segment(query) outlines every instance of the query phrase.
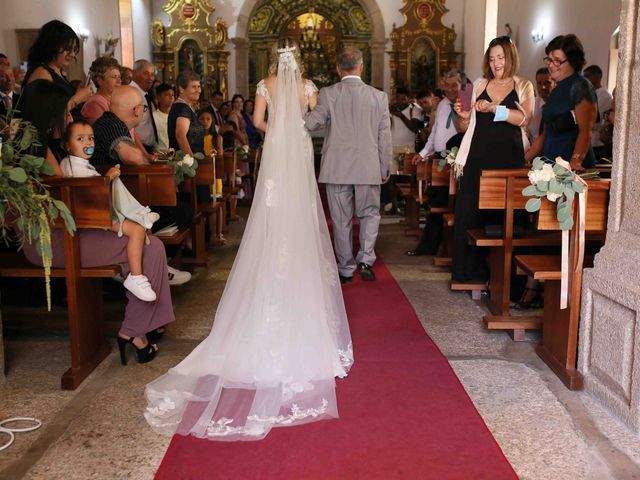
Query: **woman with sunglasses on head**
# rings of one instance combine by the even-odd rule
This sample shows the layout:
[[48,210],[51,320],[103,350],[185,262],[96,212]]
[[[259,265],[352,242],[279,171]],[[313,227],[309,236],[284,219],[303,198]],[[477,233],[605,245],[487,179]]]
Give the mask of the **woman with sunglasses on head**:
[[471,228],[482,228],[489,223],[500,223],[501,218],[496,221],[488,214],[478,208],[481,171],[487,169],[516,169],[524,167],[524,153],[529,145],[526,133],[526,127],[533,114],[534,92],[532,83],[517,76],[520,61],[516,47],[507,35],[493,39],[485,53],[483,61],[483,77],[474,82],[470,111],[464,111],[460,101],[456,102],[455,110],[458,115],[457,124],[458,131],[466,131],[455,160],[455,174],[462,179],[456,195],[456,201],[452,279],[457,282],[484,281],[488,279],[488,269],[481,250],[467,243],[467,230]]
[[68,102],[68,110],[75,115],[80,113],[74,110],[85,102],[94,93],[89,86],[84,86],[76,90],[66,77],[65,69],[75,60],[80,48],[80,41],[72,28],[59,20],[52,20],[41,27],[38,36],[28,52],[28,70],[23,81],[23,92],[17,109],[24,112],[29,94],[29,84],[36,80],[46,80],[60,86],[70,98]]
[[542,112],[543,132],[525,155],[528,161],[541,154],[552,160],[559,156],[570,162],[573,170],[580,171],[595,165],[595,156],[591,147],[592,130],[597,116],[597,98],[594,88],[581,72],[586,62],[584,50],[581,42],[574,34],[556,36],[546,47],[544,60],[547,65],[551,79],[556,82],[556,86],[549,96]]

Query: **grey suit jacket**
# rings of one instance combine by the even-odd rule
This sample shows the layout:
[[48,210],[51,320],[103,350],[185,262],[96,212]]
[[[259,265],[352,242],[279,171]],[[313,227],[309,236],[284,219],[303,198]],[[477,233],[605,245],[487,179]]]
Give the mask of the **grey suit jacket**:
[[354,185],[378,185],[389,177],[392,154],[392,147],[389,110],[387,94],[367,85],[359,78],[347,78],[338,83],[320,90],[317,107],[304,116],[307,129],[314,130],[325,124],[327,129],[322,152],[322,159],[319,182],[324,183]]

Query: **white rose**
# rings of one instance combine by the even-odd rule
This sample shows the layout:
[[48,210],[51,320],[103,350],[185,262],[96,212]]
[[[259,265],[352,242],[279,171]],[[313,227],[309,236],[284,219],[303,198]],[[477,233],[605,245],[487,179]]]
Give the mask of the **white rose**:
[[539,180],[548,181],[549,181],[553,178],[555,178],[555,173],[553,172],[553,168],[552,165],[548,164],[545,163],[541,171],[539,178]]
[[182,161],[184,165],[189,166],[189,167],[193,165],[194,161],[194,158],[190,155],[186,154],[188,155],[185,155]]
[[183,162],[185,161],[181,160],[176,162],[177,164],[177,165],[181,166],[185,163]]
[[562,157],[558,156],[555,160],[556,164],[557,164],[563,167],[568,170],[572,170],[571,169],[570,163],[563,159]]
[[560,194],[555,193],[551,192],[548,192],[546,196],[549,201],[554,202],[562,195]]
[[538,181],[540,179],[540,175],[541,171],[539,170],[530,170],[528,173],[528,177],[531,183],[531,184],[535,185]]

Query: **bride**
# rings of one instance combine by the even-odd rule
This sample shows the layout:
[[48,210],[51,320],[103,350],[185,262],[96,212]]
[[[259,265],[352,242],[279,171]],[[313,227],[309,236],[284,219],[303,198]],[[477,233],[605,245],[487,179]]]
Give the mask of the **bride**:
[[335,377],[345,377],[353,362],[352,345],[335,260],[315,179],[311,138],[304,127],[303,114],[317,103],[317,88],[302,76],[299,46],[291,38],[283,38],[273,47],[269,77],[258,83],[254,114],[254,124],[266,132],[261,168],[253,203],[239,250],[217,310],[210,335],[183,361],[146,387],[147,408],[144,416],[155,431],[165,434],[192,435],[213,440],[258,440],[264,438],[272,427],[295,425],[338,416],[335,392]]

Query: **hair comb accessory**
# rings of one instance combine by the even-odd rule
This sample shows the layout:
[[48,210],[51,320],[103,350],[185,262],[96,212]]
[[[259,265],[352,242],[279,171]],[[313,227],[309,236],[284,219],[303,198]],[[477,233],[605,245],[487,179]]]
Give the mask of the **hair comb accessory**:
[[277,52],[280,54],[290,53],[295,51],[297,47],[293,46],[291,47],[286,47],[277,49]]

